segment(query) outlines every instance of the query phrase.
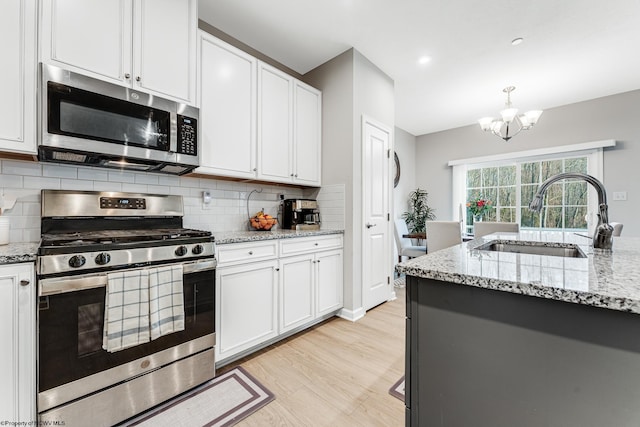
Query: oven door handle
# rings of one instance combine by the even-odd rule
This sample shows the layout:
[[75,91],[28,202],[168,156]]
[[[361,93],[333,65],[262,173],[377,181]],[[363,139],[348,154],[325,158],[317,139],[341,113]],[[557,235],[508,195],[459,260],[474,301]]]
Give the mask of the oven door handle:
[[[108,277],[106,273],[94,274],[74,277],[50,278],[39,280],[39,296],[45,296],[59,294],[68,292],[84,290],[102,287],[106,287],[108,281]],[[217,259],[207,259],[199,261],[182,263],[183,269],[183,274],[188,274],[206,271],[215,270],[217,266]]]
[[39,296],[46,296],[59,294],[68,292],[77,291],[102,287],[106,287],[108,279],[106,274],[101,274],[97,275],[91,275],[69,278],[70,277],[60,278],[51,278],[39,280]]
[[208,259],[194,262],[190,262],[183,264],[183,270],[184,274],[194,273],[216,269],[217,265],[217,259]]

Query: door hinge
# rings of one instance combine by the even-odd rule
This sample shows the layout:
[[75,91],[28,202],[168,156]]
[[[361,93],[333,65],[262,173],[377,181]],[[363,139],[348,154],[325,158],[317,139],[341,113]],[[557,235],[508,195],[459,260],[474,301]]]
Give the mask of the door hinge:
[[387,221],[390,221],[390,213],[388,213],[387,216]]
[[390,282],[390,276],[388,276],[387,279],[387,283],[389,286]]

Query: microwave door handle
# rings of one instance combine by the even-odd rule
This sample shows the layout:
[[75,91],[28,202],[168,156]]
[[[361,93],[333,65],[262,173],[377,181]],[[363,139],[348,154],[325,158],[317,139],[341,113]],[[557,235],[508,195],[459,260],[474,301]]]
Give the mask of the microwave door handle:
[[169,143],[170,141],[169,148],[169,154],[175,156],[178,152],[178,120],[177,113],[172,111],[170,114]]

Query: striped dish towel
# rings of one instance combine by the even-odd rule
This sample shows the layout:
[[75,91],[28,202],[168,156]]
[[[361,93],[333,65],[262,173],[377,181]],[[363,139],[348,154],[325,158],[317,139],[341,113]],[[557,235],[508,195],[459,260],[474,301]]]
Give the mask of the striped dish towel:
[[103,337],[103,348],[109,352],[114,352],[144,343],[149,342],[150,338],[149,329],[149,273],[145,270],[132,270],[134,271],[107,273],[108,281],[105,302],[104,330]]
[[154,340],[164,335],[179,331],[184,330],[185,326],[185,321],[183,289],[183,269],[181,265],[173,266],[153,268],[148,270],[149,274],[149,298],[150,320],[151,339]]

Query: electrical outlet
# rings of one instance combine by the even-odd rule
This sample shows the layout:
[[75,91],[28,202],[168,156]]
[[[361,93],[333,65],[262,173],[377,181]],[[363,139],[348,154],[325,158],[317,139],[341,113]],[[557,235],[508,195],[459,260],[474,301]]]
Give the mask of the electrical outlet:
[[247,193],[245,192],[239,192],[239,199],[246,199],[247,197]]
[[211,192],[206,190],[202,192],[202,209],[205,210],[210,210],[211,208],[211,203],[212,201]]
[[627,192],[625,191],[622,191],[618,192],[613,192],[613,200],[616,201],[626,201],[627,199]]
[[278,193],[276,196],[276,200],[279,201],[284,200],[285,196],[283,193]]

